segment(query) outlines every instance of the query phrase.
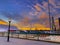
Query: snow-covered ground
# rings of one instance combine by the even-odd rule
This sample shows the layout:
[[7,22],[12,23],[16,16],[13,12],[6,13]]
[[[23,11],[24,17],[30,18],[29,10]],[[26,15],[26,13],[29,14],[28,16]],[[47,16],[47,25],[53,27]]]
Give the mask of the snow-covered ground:
[[57,42],[60,42],[60,36],[49,36],[45,38],[45,40]]
[[0,45],[60,45],[60,44],[52,43],[44,42],[38,41],[34,41],[21,39],[14,38],[10,38],[10,42],[7,42],[7,37],[0,37]]
[[[27,34],[29,35],[23,34],[10,34],[10,37],[12,37],[16,38],[14,37],[19,38],[25,38],[34,40],[38,40],[38,36],[37,36],[30,34],[32,35]],[[50,36],[42,37],[44,36],[39,36],[39,40],[50,41],[56,42],[60,42],[60,36],[54,35],[52,36],[51,34]],[[7,33],[0,33],[0,36],[7,36]]]

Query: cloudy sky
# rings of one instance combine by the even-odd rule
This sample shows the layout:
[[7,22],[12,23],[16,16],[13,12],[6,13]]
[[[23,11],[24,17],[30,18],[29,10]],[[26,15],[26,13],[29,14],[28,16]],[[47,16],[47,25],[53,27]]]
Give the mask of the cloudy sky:
[[[18,28],[19,29],[21,29],[23,26],[23,29],[28,28],[28,29],[33,28],[41,28],[38,30],[43,29],[49,29],[50,26],[49,21],[49,15],[48,11],[49,13],[48,6],[48,0],[0,0],[0,19],[4,21],[2,22],[6,21],[4,22],[9,22],[8,21],[10,18],[12,20],[12,24]],[[57,20],[60,16],[60,0],[49,0],[50,16],[52,17],[53,15],[54,18],[56,27],[58,28],[58,20]],[[1,23],[0,23],[0,24],[5,25]],[[7,23],[5,23],[5,24],[6,24]]]

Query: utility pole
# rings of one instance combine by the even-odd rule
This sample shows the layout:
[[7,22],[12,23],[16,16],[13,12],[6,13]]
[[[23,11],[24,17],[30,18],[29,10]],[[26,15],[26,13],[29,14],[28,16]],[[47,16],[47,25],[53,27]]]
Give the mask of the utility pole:
[[51,21],[50,10],[49,4],[49,0],[48,1],[48,9],[49,19],[50,31],[51,29]]

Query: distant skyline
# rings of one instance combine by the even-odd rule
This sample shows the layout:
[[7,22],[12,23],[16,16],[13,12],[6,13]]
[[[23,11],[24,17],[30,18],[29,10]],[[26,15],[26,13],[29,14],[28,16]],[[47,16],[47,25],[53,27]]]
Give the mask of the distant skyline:
[[[36,28],[40,30],[41,29],[49,29],[50,25],[49,24],[49,20],[48,7],[48,0],[0,0],[0,18],[1,20],[0,21],[3,20],[6,22],[8,22],[9,18],[11,18],[13,26],[15,26],[19,29],[24,28],[25,30],[26,27],[30,29],[32,26],[32,28]],[[60,0],[49,0],[50,14],[50,15],[54,17],[56,26],[58,29],[58,20],[57,20],[60,16]],[[1,23],[0,23],[0,24],[5,25]],[[6,23],[5,22],[5,24],[6,24]]]

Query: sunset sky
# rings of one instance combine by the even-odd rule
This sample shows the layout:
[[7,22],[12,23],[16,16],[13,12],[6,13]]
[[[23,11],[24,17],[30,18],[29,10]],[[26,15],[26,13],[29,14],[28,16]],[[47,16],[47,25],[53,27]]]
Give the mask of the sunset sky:
[[[48,8],[48,0],[0,0],[0,25],[8,25],[8,21],[10,18],[12,22],[11,25],[17,27],[19,29],[26,30],[30,30],[30,28],[33,30],[35,30],[35,28],[39,30],[49,30],[50,28],[48,27],[50,27],[49,23],[49,19]],[[60,0],[49,0],[50,13],[51,14],[49,15],[54,17],[56,27],[58,28],[58,20],[57,20],[60,16]]]

